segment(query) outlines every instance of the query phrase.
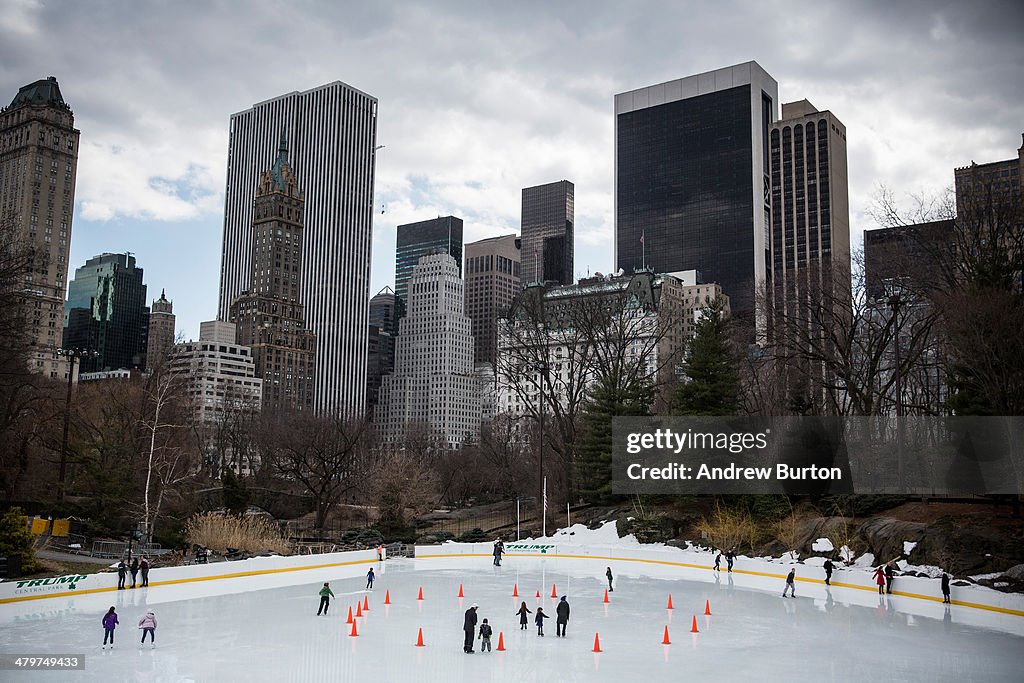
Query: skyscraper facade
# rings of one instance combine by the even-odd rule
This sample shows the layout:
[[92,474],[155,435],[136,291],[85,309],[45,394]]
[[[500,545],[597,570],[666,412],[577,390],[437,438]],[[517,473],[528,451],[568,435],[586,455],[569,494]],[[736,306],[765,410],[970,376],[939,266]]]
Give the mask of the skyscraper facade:
[[730,297],[733,315],[742,319],[752,318],[755,308],[755,289],[766,277],[770,242],[771,204],[768,131],[777,117],[778,87],[776,81],[753,61],[615,95],[615,267],[630,272],[646,268],[655,272],[700,271],[707,281],[718,283]]
[[408,283],[413,271],[423,256],[438,253],[450,254],[455,260],[460,276],[462,272],[463,236],[463,220],[453,216],[446,216],[414,223],[397,226],[396,245],[395,293],[396,299],[396,320],[405,315],[408,303],[407,292]]
[[395,295],[392,289],[386,287],[370,299],[367,383],[367,413],[371,415],[378,401],[382,378],[392,372],[394,363],[394,345],[396,332],[395,307]]
[[522,281],[526,283],[547,281],[571,285],[574,281],[574,185],[566,179],[556,182],[522,189],[521,227],[522,249]]
[[498,320],[505,317],[520,289],[521,255],[521,239],[513,234],[490,238],[467,244],[465,248],[465,313],[471,319],[474,342],[474,359],[476,364],[486,363],[494,367],[497,354]]
[[394,372],[383,378],[375,419],[385,439],[392,442],[401,441],[410,424],[423,423],[450,448],[455,448],[478,435],[481,422],[481,382],[474,373],[471,322],[464,314],[464,284],[454,257],[445,253],[423,256],[408,281],[409,309],[399,323]]
[[273,164],[278,141],[283,132],[290,144],[289,163],[306,191],[304,250],[302,261],[301,302],[309,328],[318,339],[314,403],[315,410],[338,410],[347,414],[362,414],[365,401],[367,311],[369,292],[377,113],[377,99],[343,83],[335,82],[306,91],[290,93],[258,104],[231,117],[218,318],[227,321],[233,301],[249,287],[254,197],[260,172]]
[[160,298],[152,301],[149,316],[149,323],[147,339],[147,368],[154,369],[166,361],[175,341],[175,316],[173,312],[173,302],[167,299],[163,289]]
[[770,254],[766,289],[770,293],[773,311],[780,314],[822,288],[838,302],[845,302],[850,285],[850,246],[846,135],[845,126],[829,111],[818,111],[807,99],[782,105],[782,118],[770,125],[770,159],[772,204]]
[[89,349],[99,355],[81,357],[81,373],[123,369],[145,368],[148,342],[149,310],[147,306],[147,288],[143,281],[143,272],[132,255],[104,253],[90,259],[82,266],[76,269],[74,279],[69,283],[63,334],[63,347]]
[[65,292],[76,181],[79,132],[74,126],[74,115],[63,99],[56,78],[52,76],[22,87],[9,105],[0,111],[0,230],[12,229],[17,242],[34,250],[34,259],[22,289],[30,336],[35,347],[29,364],[34,371],[53,377],[64,377],[67,363],[54,352],[61,345]]
[[249,287],[230,306],[230,320],[237,325],[237,344],[252,349],[257,374],[263,381],[262,406],[274,409],[309,410],[314,407],[316,355],[316,336],[305,325],[302,298],[305,197],[289,164],[287,142],[282,138],[273,167],[261,175],[254,202]]

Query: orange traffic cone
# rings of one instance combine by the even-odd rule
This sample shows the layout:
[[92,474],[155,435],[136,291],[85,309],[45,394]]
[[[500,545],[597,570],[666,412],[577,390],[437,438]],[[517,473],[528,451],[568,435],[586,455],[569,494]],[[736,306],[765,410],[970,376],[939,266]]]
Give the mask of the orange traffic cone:
[[499,632],[499,636],[497,648],[497,651],[505,651],[506,647],[505,649],[503,638],[503,632]]
[[536,593],[536,599],[540,599],[540,594],[539,589]]
[[355,637],[353,636],[358,636],[357,628],[357,624],[355,620],[353,620],[352,625],[351,631],[349,635]]
[[666,625],[664,629],[664,634],[662,644],[665,645],[670,645],[671,643],[669,636],[668,626]]
[[595,639],[594,643],[593,652],[598,653],[602,652],[600,645],[599,638],[599,634],[595,632]]
[[603,602],[605,603],[609,603],[609,596],[607,588],[606,590],[605,588]]
[[670,593],[668,597],[667,609],[670,609],[668,610],[674,609],[673,606],[672,597]]
[[419,590],[417,600],[424,600],[423,596],[423,592],[422,587],[419,587]]
[[711,615],[709,600],[706,600],[704,615]]
[[390,605],[391,603],[390,598],[389,591],[386,591],[386,594],[384,604],[386,605]]
[[423,637],[422,628],[419,628],[418,633],[417,641],[414,646],[420,647],[424,647],[424,642]]
[[458,595],[459,598],[464,598],[464,596],[463,587],[461,583],[460,584]]
[[557,596],[556,587],[554,583],[552,587],[551,597],[553,598],[557,598]]
[[357,602],[357,607],[355,615],[358,619],[359,618],[363,616],[361,603]]
[[514,586],[512,597],[519,597],[517,583],[515,583]]
[[698,633],[699,631],[697,625],[696,616],[694,616],[692,621],[691,632],[692,633]]
[[365,611],[369,611],[368,598],[367,596],[364,596],[363,606],[363,610]]
[[347,623],[349,624],[353,623],[353,614],[351,606],[350,606],[348,610],[348,616],[346,622]]

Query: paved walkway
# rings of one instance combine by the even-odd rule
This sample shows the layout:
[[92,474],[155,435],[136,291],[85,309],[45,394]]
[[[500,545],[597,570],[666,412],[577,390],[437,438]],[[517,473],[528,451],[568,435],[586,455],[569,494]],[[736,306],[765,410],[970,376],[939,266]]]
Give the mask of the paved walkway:
[[88,555],[84,555],[47,550],[40,550],[35,553],[38,558],[63,562],[73,562],[95,564],[109,567],[116,564],[116,560],[105,558],[99,558]]

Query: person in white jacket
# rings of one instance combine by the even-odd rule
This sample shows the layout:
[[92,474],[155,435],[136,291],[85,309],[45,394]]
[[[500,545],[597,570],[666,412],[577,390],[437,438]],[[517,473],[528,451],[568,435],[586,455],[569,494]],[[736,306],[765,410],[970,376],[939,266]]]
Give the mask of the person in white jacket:
[[151,609],[138,621],[138,628],[143,630],[142,641],[141,639],[140,646],[145,643],[147,633],[150,637],[152,646],[155,647],[155,630],[157,626],[157,621],[154,613]]

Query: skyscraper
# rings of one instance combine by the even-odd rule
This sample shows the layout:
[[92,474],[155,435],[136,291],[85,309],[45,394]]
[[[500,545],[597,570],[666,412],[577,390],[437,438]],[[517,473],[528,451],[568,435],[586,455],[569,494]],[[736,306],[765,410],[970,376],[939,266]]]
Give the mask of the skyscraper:
[[401,441],[409,424],[424,423],[451,448],[455,448],[478,435],[481,421],[481,382],[474,373],[471,322],[464,314],[464,286],[455,258],[445,252],[423,256],[408,281],[409,309],[399,323],[394,372],[383,378],[375,419],[387,441]]
[[136,261],[133,255],[104,253],[90,259],[82,266],[76,269],[74,279],[69,283],[63,335],[63,347],[88,349],[98,352],[98,357],[86,356],[81,359],[81,372],[88,372],[138,368],[145,369],[149,318],[149,310],[147,306],[147,288],[143,281],[143,269],[136,266]]
[[377,111],[377,99],[343,83],[335,82],[306,91],[290,93],[258,104],[231,117],[218,319],[228,320],[232,302],[249,287],[254,196],[260,171],[273,165],[278,142],[283,131],[290,145],[289,163],[306,191],[304,251],[302,259],[301,303],[304,308],[307,324],[318,340],[314,402],[315,410],[338,410],[349,415],[362,414],[365,401],[367,309],[369,292]]
[[563,284],[573,284],[574,277],[574,184],[566,180],[522,189],[521,229],[522,245],[522,283],[551,281]]
[[314,407],[316,336],[305,325],[302,299],[305,197],[289,164],[287,142],[282,138],[273,167],[261,175],[254,202],[249,287],[230,306],[230,321],[237,325],[237,344],[251,348],[257,374],[263,381],[262,406],[277,409],[308,410]]
[[453,216],[446,216],[414,223],[397,226],[396,245],[396,269],[395,278],[396,320],[404,316],[407,309],[407,285],[414,269],[423,256],[438,253],[446,253],[454,257],[460,277],[462,273],[463,233],[463,220]]
[[73,113],[62,97],[56,78],[51,76],[22,87],[9,105],[0,111],[0,229],[12,228],[17,241],[35,251],[35,259],[22,290],[34,349],[30,364],[34,371],[54,377],[64,377],[66,362],[54,353],[61,343],[65,293],[77,167],[79,132],[74,126]]
[[782,104],[782,118],[770,125],[770,158],[772,206],[770,253],[767,281],[774,312],[782,314],[790,306],[808,297],[815,289],[822,288],[840,302],[847,302],[850,285],[850,248],[846,137],[846,127],[829,111],[820,112],[806,99],[797,102]]
[[370,300],[369,317],[369,331],[367,385],[367,413],[371,416],[377,403],[383,376],[392,372],[394,363],[394,344],[396,331],[395,310],[395,294],[389,287],[385,287]]
[[615,95],[615,266],[628,272],[647,267],[657,273],[698,270],[708,282],[717,282],[730,297],[733,316],[748,319],[755,309],[755,285],[765,280],[768,258],[771,206],[768,129],[776,117],[778,83],[753,61]]
[[147,368],[153,369],[166,361],[175,341],[175,316],[173,312],[173,302],[167,299],[163,289],[160,298],[153,301],[150,308],[146,360]]
[[465,313],[471,319],[474,342],[474,359],[476,364],[486,363],[494,367],[497,348],[498,320],[504,317],[520,289],[521,255],[521,239],[513,234],[476,241],[465,246]]

